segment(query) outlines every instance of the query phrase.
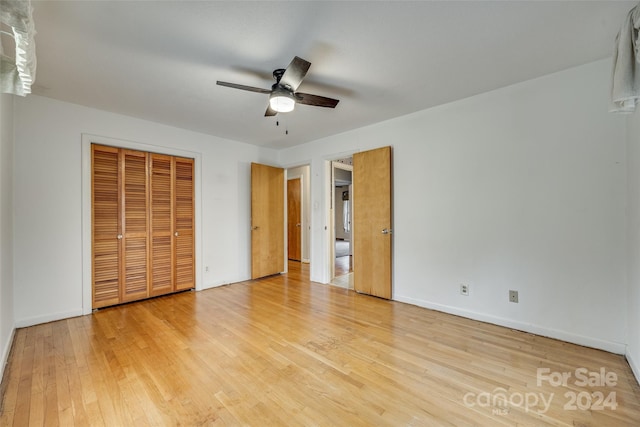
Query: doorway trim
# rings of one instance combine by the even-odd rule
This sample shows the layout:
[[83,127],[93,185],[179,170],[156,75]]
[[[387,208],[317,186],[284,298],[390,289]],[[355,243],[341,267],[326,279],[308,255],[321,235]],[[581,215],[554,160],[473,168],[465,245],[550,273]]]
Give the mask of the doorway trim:
[[[297,164],[290,166],[285,166],[286,182],[291,179],[300,178],[301,182],[301,244],[301,263],[311,264],[311,250],[312,232],[311,227],[312,219],[311,215],[312,209],[311,210],[312,198],[311,200],[312,191],[311,186],[312,178],[311,162],[307,163]],[[306,168],[308,177],[303,173],[296,173],[292,174],[290,170],[300,168]],[[285,250],[288,254],[288,235],[285,235]],[[305,198],[307,198],[309,206],[305,206]],[[285,213],[287,222],[288,220],[287,211]],[[305,258],[305,247],[308,249]],[[285,199],[285,204],[288,202]]]
[[304,188],[305,182],[304,175],[290,177],[288,174],[288,169],[284,169],[287,176],[285,180],[287,186],[286,201],[287,209],[285,213],[287,224],[287,233],[285,247],[288,258],[289,250],[289,237],[288,233],[289,215],[288,208],[289,204],[288,181],[299,180],[300,192],[300,204],[299,208],[300,212],[300,221],[299,225],[300,229],[300,239],[299,243],[300,249],[300,262],[304,262],[308,263],[309,261],[304,259],[304,245],[305,243],[304,232],[306,225],[305,217],[304,198],[306,195]]
[[203,290],[203,277],[202,228],[202,180],[201,176],[202,160],[202,154],[198,152],[176,149],[171,147],[161,146],[83,133],[81,137],[81,168],[82,172],[81,181],[82,197],[81,195],[82,214],[82,315],[92,313],[92,257],[91,188],[91,143],[110,146],[194,159],[194,185],[195,207],[194,211],[196,232],[194,236],[195,242],[195,278],[196,282],[195,291]]

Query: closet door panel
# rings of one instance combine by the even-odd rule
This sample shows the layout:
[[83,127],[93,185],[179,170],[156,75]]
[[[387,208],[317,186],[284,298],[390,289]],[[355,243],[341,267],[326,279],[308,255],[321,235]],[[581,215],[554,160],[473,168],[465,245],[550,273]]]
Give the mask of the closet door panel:
[[193,159],[179,158],[175,158],[175,213],[174,217],[175,229],[174,235],[175,243],[175,289],[180,290],[189,289],[195,287],[194,260],[194,169]]
[[150,188],[151,194],[150,205],[151,252],[150,256],[151,262],[150,268],[151,272],[150,295],[154,296],[168,293],[174,291],[173,270],[173,254],[172,235],[173,223],[172,219],[173,205],[173,162],[170,156],[150,154]]
[[185,234],[177,237],[176,248],[176,290],[190,289],[194,287],[194,282],[193,247],[194,245],[193,236]]
[[126,255],[125,262],[125,276],[124,301],[129,301],[148,297],[147,270],[147,242],[146,235],[142,237],[130,237],[126,239],[124,251]]
[[118,149],[110,147],[104,147],[92,145],[92,269],[93,295],[92,307],[97,308],[119,303],[120,297],[120,276],[119,269],[120,247],[120,235],[119,160]]
[[148,263],[148,201],[147,168],[147,153],[122,149],[123,163],[123,183],[122,188],[123,208],[122,212],[123,218],[123,252],[122,256],[123,268],[123,290],[122,301],[129,301],[148,297],[148,273],[147,269]]

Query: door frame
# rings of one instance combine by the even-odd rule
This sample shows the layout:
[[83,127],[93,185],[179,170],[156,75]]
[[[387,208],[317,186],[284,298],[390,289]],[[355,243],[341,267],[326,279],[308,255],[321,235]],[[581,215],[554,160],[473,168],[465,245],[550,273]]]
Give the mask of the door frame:
[[202,185],[201,176],[202,156],[200,152],[183,150],[174,148],[118,139],[83,133],[81,137],[81,165],[82,173],[81,177],[82,231],[82,278],[81,282],[82,292],[82,315],[92,313],[92,250],[91,185],[91,143],[127,149],[150,152],[194,159],[194,186],[195,208],[194,212],[196,233],[194,236],[195,242],[194,264],[196,285],[195,289],[198,291],[203,289],[204,268],[201,261],[203,257],[202,236]]
[[304,208],[304,175],[293,177],[288,177],[288,169],[285,169],[285,182],[287,187],[287,191],[285,194],[285,201],[287,208],[285,215],[287,226],[287,231],[285,247],[287,254],[287,260],[289,253],[289,248],[288,244],[289,240],[288,229],[289,221],[288,208],[289,204],[288,183],[293,180],[299,180],[299,193],[300,231],[300,238],[299,242],[300,250],[300,262],[306,262],[303,255],[304,249],[304,229],[305,225],[304,216],[305,213]]
[[[304,163],[284,167],[285,171],[285,187],[288,180],[299,178],[301,186],[301,205],[300,209],[301,213],[301,262],[309,265],[311,257],[311,224],[312,220],[311,213],[311,196],[312,192],[311,185],[311,178],[312,170],[311,163]],[[307,168],[308,179],[304,173],[291,173],[290,169]],[[288,253],[288,236],[285,234],[285,252]],[[285,209],[285,221],[288,221],[288,216]],[[305,258],[305,246],[307,251]],[[285,207],[287,202],[285,197]]]

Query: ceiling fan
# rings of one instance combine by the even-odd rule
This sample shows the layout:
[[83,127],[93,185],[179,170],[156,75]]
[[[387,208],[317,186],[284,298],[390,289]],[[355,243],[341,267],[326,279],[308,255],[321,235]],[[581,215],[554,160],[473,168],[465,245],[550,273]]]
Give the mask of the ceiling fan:
[[296,91],[306,74],[311,64],[310,62],[296,56],[293,59],[286,69],[277,69],[273,71],[273,76],[276,81],[270,89],[265,89],[221,81],[217,81],[217,85],[265,94],[269,94],[269,104],[264,116],[274,116],[279,112],[283,113],[292,111],[297,103],[306,105],[335,108],[339,101],[335,99]]

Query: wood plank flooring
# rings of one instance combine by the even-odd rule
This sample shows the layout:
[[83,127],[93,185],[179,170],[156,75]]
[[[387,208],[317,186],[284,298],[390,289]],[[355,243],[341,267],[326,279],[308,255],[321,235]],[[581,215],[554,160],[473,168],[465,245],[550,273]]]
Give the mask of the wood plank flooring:
[[[396,302],[366,296],[331,286],[309,283],[308,264],[290,263],[290,274],[197,292],[188,292],[101,310],[94,314],[17,330],[2,388],[1,426],[70,425],[112,426],[177,425],[328,426],[640,426],[640,389],[624,357]],[[601,383],[581,386],[581,377],[590,375]],[[553,383],[565,372],[571,375],[564,384]],[[538,368],[545,374],[538,385]]]

